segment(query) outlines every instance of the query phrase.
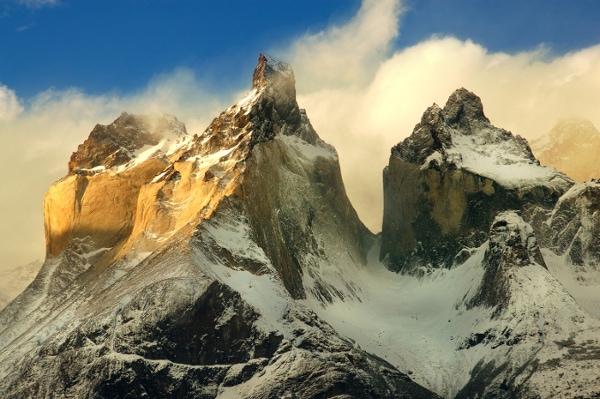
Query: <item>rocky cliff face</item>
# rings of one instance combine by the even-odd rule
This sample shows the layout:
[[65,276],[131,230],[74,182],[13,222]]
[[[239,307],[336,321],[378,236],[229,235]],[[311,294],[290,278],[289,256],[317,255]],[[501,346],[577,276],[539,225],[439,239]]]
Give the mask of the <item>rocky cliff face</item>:
[[550,168],[540,167],[524,139],[492,125],[484,114],[481,99],[463,88],[452,93],[443,109],[435,105],[427,109],[411,136],[392,148],[389,164],[384,171],[384,211],[381,256],[393,271],[410,271],[441,267],[449,267],[464,259],[460,250],[478,247],[487,239],[487,229],[498,212],[503,210],[518,209],[530,214],[535,207],[551,208],[558,199],[573,183],[569,178]]
[[345,194],[335,151],[320,139],[295,101],[294,74],[288,65],[261,54],[249,95],[220,114],[201,135],[187,135],[183,125],[170,116],[147,117],[124,114],[109,126],[98,126],[70,160],[68,176],[53,185],[45,199],[48,258],[34,282],[0,314],[0,390],[4,397],[166,397],[313,398],[328,397],[413,398],[436,397],[383,360],[360,349],[354,342],[340,335],[299,300],[306,299],[325,306],[335,300],[361,297],[351,275],[364,267],[367,251],[373,237],[360,221]]
[[143,116],[124,113],[111,124],[106,126],[98,125],[93,129],[89,137],[71,157],[69,164],[69,174],[51,187],[44,199],[46,241],[48,256],[57,256],[72,240],[87,240],[89,245],[96,250],[113,247],[128,236],[134,227],[138,200],[141,188],[150,182],[154,176],[165,168],[170,161],[167,155],[170,146],[176,147],[186,136],[185,126],[174,117],[166,115],[155,115]]
[[530,225],[524,222],[522,218],[513,211],[499,213],[492,223],[489,236],[489,243],[482,263],[485,273],[476,295],[470,302],[468,306],[484,306],[494,308],[497,314],[505,310],[509,305],[511,293],[515,288],[510,287],[515,274],[515,268],[530,266],[546,267],[541,251]]
[[600,132],[589,120],[581,118],[572,118],[559,121],[547,134],[533,141],[531,147],[535,155],[542,165],[551,166],[568,175],[576,181],[581,182],[600,177],[600,168],[597,161],[597,156],[600,149]]

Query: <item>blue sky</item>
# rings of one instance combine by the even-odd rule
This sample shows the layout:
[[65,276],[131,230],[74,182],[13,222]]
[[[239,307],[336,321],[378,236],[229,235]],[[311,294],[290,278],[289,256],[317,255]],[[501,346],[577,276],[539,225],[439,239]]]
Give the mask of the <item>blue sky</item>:
[[134,113],[168,112],[185,122],[189,133],[200,133],[218,113],[245,94],[259,53],[264,51],[294,66],[299,101],[320,136],[337,148],[348,195],[365,223],[375,232],[380,230],[382,207],[381,169],[387,164],[390,148],[410,134],[426,108],[435,102],[442,106],[452,91],[463,86],[480,96],[491,123],[531,140],[548,132],[561,118],[586,117],[600,128],[600,0],[513,0],[297,0],[0,0],[0,167],[13,172],[4,174],[0,199],[0,268],[18,265],[44,256],[42,197],[52,183],[66,174],[69,156],[87,136],[96,123],[110,124],[123,110]]
[[319,0],[283,1],[207,0],[203,1],[129,0],[61,0],[55,4],[35,7],[20,5],[16,0],[4,5],[4,15],[1,20],[0,81],[27,97],[51,87],[61,88],[76,86],[90,93],[101,93],[113,90],[125,91],[143,88],[153,76],[181,67],[189,68],[201,75],[217,89],[222,85],[248,83],[244,72],[253,67],[258,53],[309,31],[323,30],[330,22],[351,17],[361,5],[359,1]]
[[[247,83],[246,71],[251,69],[259,52],[278,47],[304,34],[325,29],[329,24],[341,22],[352,17],[361,6],[358,0],[248,1],[244,0],[89,0],[29,1],[3,0],[0,10],[0,82],[14,90],[25,99],[51,87],[58,88],[77,87],[88,93],[100,93],[141,89],[156,75],[169,72],[178,67],[191,68],[216,90],[223,86],[237,87]],[[563,53],[600,43],[600,2],[592,0],[527,0],[484,1],[470,0],[412,0],[404,2],[405,11],[401,18],[402,30],[393,45],[397,49],[413,45],[433,35],[452,35],[460,39],[471,39],[492,51],[517,52],[543,45],[555,53]]]

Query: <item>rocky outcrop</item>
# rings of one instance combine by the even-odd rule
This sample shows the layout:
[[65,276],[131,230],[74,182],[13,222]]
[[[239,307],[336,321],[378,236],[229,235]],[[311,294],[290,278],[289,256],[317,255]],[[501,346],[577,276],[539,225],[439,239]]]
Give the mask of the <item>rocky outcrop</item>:
[[479,250],[485,250],[481,264],[484,271],[480,286],[464,303],[466,310],[480,315],[473,333],[458,347],[461,352],[484,346],[491,348],[493,352],[481,358],[472,370],[470,379],[455,397],[480,397],[484,398],[505,397],[593,397],[599,393],[593,381],[599,376],[581,376],[578,370],[584,369],[596,361],[600,349],[596,341],[588,338],[597,334],[600,323],[584,310],[549,271],[531,226],[522,219],[515,211],[501,212],[494,220],[490,231],[488,243]]
[[531,147],[535,155],[542,165],[552,166],[558,170],[565,173],[576,181],[581,182],[600,177],[600,169],[598,165],[597,156],[600,149],[600,132],[589,120],[581,118],[571,118],[559,121],[548,133],[532,142]]
[[86,174],[93,170],[108,169],[125,164],[135,158],[141,150],[156,146],[164,139],[181,137],[187,134],[185,125],[172,116],[156,114],[152,115],[135,115],[124,112],[111,125],[96,125],[87,139],[78,147],[77,151],[73,153],[69,162],[69,173]]
[[558,201],[549,218],[544,224],[545,232],[545,245],[559,255],[566,255],[569,263],[575,266],[590,266],[596,270],[600,264],[600,243],[598,239],[600,235],[600,191],[600,183],[597,179],[588,182],[576,184]]
[[511,209],[519,209],[528,214],[538,208],[551,209],[556,201],[573,183],[569,178],[552,169],[539,166],[525,140],[502,129],[492,126],[484,114],[480,98],[464,89],[459,89],[451,95],[444,109],[434,104],[425,113],[411,136],[392,148],[389,164],[384,171],[384,209],[381,256],[392,271],[408,271],[426,268],[449,267],[464,259],[461,250],[480,246],[487,238],[489,226],[498,212]]
[[110,125],[98,125],[93,129],[88,138],[71,157],[68,175],[51,186],[44,199],[45,229],[48,256],[56,256],[73,240],[88,239],[95,249],[110,248],[129,236],[134,226],[138,199],[141,188],[148,183],[170,163],[166,155],[170,146],[176,146],[186,135],[185,126],[175,118],[169,115],[132,115],[124,113]]
[[534,265],[545,268],[546,266],[534,233],[532,227],[513,211],[506,211],[497,215],[492,224],[489,235],[489,243],[483,259],[482,266],[486,270],[477,293],[469,303],[469,307],[482,306],[495,308],[496,315],[508,308],[511,292],[515,289],[510,285],[514,278],[515,268]]

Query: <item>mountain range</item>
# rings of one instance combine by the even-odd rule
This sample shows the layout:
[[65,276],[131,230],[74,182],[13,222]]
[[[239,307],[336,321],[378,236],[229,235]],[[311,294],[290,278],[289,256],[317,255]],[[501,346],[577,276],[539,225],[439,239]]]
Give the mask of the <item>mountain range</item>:
[[51,186],[44,199],[47,258],[35,280],[0,313],[0,391],[5,398],[476,398],[600,398],[600,271],[599,218],[600,182],[577,183],[554,168],[541,166],[526,140],[490,123],[479,97],[463,88],[452,93],[443,108],[435,104],[428,108],[410,136],[393,147],[384,172],[384,212],[382,233],[374,234],[365,227],[347,198],[335,149],[320,138],[296,100],[294,72],[290,66],[261,53],[247,95],[216,117],[202,134],[190,134],[175,116],[121,114],[111,125],[97,125],[68,161],[68,174]]

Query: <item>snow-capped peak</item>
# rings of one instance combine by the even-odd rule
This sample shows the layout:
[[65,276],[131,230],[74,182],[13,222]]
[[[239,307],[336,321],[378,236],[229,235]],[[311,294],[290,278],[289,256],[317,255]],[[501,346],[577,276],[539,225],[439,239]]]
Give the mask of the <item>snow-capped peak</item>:
[[571,180],[552,168],[542,167],[533,155],[527,141],[523,138],[503,129],[493,126],[483,112],[483,106],[479,97],[462,87],[451,95],[443,109],[435,104],[427,109],[412,135],[392,149],[392,154],[407,161],[421,165],[421,169],[438,168],[444,164],[453,169],[464,169],[481,176],[489,178],[508,188],[531,185],[541,181],[551,181],[556,179],[566,182]]
[[253,75],[253,88],[260,88],[270,85],[277,86],[287,91],[291,89],[294,91],[294,98],[295,96],[295,82],[293,70],[291,66],[268,55],[261,53]]

